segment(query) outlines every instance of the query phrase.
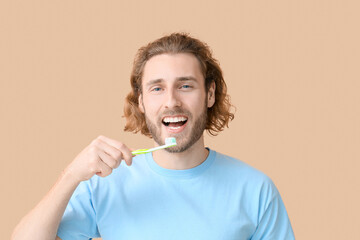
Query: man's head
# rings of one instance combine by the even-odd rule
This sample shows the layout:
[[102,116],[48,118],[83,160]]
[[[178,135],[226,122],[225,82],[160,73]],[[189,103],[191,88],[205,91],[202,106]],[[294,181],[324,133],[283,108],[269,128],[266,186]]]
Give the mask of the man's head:
[[176,137],[179,147],[173,151],[184,151],[201,137],[205,128],[210,134],[215,135],[223,129],[234,116],[230,111],[231,106],[225,83],[218,63],[212,56],[210,49],[206,44],[185,34],[175,33],[168,36],[163,37],[139,49],[135,59],[131,76],[131,82],[132,90],[128,95],[125,102],[124,115],[127,121],[125,131],[139,132],[153,138],[159,144],[163,143],[165,137]]

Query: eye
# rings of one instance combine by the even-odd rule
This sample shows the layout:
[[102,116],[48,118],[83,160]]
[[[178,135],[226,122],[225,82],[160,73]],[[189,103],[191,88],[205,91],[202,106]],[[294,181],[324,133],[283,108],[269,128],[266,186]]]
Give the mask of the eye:
[[161,87],[155,87],[151,89],[152,90],[150,91],[157,92],[161,91]]
[[181,88],[186,89],[192,88],[192,86],[187,84],[185,84],[181,86]]

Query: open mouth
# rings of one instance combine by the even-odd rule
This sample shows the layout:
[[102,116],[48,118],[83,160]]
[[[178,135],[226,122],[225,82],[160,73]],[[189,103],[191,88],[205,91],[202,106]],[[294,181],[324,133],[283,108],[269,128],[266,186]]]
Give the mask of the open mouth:
[[162,121],[162,122],[165,126],[170,128],[173,129],[178,129],[184,125],[187,121],[188,120],[187,117],[181,116],[177,116],[179,117],[164,117]]

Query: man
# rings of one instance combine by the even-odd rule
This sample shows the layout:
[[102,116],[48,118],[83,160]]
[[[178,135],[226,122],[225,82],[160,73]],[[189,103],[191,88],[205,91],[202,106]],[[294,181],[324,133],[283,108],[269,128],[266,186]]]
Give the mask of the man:
[[[132,92],[127,96],[124,113],[127,120],[125,131],[139,132],[153,138],[156,146],[163,145],[165,138],[176,137],[177,146],[134,157],[128,147],[123,143],[101,135],[82,151],[64,171],[62,175],[49,193],[20,223],[14,232],[13,239],[88,239],[99,237],[106,239],[282,239],[295,239],[283,202],[275,186],[269,178],[259,171],[240,161],[205,147],[203,135],[204,129],[213,135],[224,129],[233,118],[233,114],[229,111],[231,106],[220,68],[206,44],[185,34],[175,33],[157,40],[140,49],[135,59],[131,79]],[[120,164],[121,160],[125,160],[128,165]]]

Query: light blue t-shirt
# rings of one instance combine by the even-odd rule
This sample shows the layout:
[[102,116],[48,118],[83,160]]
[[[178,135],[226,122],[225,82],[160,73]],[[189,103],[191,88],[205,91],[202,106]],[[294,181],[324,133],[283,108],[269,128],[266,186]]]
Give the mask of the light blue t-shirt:
[[132,167],[122,163],[111,175],[104,178],[95,176],[88,181],[82,182],[75,191],[66,209],[58,231],[58,236],[64,240],[92,239],[100,236],[104,240],[113,240],[128,239],[132,240],[157,239],[184,239],[209,240],[213,239],[240,240],[250,239],[254,240],[263,239],[289,240],[295,237],[284,205],[277,189],[269,177],[243,162],[209,149],[209,155],[203,163],[191,169],[183,170],[173,170],[160,167],[154,160],[151,153],[137,156],[133,160]]

